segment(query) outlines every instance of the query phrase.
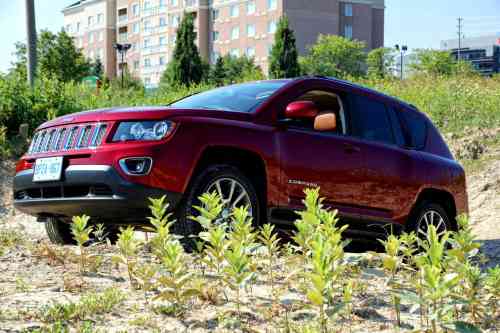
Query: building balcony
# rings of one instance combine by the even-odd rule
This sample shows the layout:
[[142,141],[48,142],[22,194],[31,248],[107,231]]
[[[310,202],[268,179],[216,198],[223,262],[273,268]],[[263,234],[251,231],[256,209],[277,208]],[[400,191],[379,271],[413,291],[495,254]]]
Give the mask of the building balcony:
[[142,12],[142,16],[145,17],[150,16],[154,16],[167,13],[167,7],[165,6],[157,6],[155,7],[143,8]]

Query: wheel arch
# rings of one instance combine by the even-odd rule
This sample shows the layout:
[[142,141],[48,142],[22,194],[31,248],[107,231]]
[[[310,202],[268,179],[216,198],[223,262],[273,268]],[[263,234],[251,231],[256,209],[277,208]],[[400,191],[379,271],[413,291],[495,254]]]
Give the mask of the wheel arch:
[[202,151],[192,172],[189,183],[187,185],[186,189],[191,187],[193,181],[200,172],[210,165],[224,164],[234,166],[244,174],[254,184],[260,204],[262,208],[260,214],[262,219],[266,217],[267,205],[267,173],[266,164],[263,158],[257,153],[247,149],[228,146],[209,146]]

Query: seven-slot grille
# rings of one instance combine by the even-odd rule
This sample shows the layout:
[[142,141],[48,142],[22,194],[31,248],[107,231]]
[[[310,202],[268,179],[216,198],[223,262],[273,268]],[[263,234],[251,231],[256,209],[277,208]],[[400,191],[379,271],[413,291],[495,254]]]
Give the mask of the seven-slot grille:
[[99,123],[94,124],[72,125],[61,127],[45,129],[37,132],[33,138],[29,148],[28,153],[32,153],[55,152],[67,150],[89,148],[96,148],[102,144],[107,127],[107,124]]

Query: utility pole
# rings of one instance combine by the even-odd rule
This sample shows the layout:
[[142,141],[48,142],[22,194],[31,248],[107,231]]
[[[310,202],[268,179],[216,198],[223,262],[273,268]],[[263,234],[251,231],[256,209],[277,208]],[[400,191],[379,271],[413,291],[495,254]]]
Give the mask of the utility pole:
[[459,17],[458,20],[458,48],[457,57],[457,61],[460,61],[461,59],[462,37],[463,33],[462,34],[463,28],[463,23],[464,19],[461,17]]
[[27,72],[28,82],[31,87],[35,86],[34,85],[35,76],[37,64],[36,45],[37,43],[35,15],[34,0],[25,0],[26,14],[27,41]]

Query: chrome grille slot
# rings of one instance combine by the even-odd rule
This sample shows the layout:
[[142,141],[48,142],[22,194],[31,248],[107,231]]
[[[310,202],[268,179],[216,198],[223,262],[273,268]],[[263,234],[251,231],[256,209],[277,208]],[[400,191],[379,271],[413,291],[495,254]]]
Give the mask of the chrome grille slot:
[[92,126],[91,125],[87,125],[81,129],[77,145],[76,146],[77,149],[84,148],[88,147],[89,143],[89,139],[92,128]]
[[46,142],[43,148],[44,153],[45,152],[50,151],[51,145],[53,141],[55,135],[56,129],[52,129],[54,130],[50,130],[46,140]]
[[102,143],[102,140],[106,131],[107,127],[107,125],[105,124],[97,124],[95,127],[93,135],[91,140],[90,147],[94,148],[98,146]]
[[40,134],[41,133],[36,133],[33,138],[31,142],[30,146],[28,150],[28,153],[32,153],[35,147],[36,142]]
[[67,130],[66,128],[62,128],[59,133],[60,133],[57,141],[54,147],[54,151],[60,151],[62,147],[65,137]]
[[72,148],[73,148],[74,142],[76,138],[77,132],[79,127],[77,126],[70,128],[66,141],[66,142],[64,146],[64,150],[68,150]]

